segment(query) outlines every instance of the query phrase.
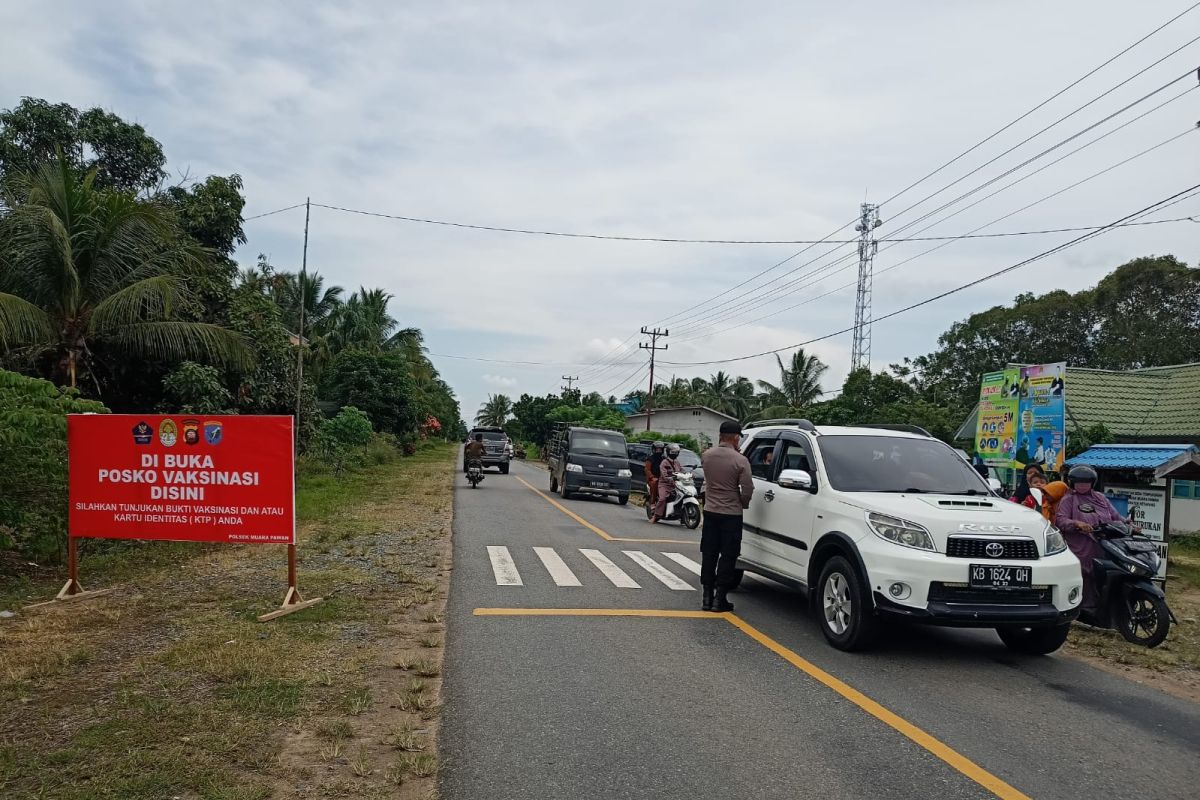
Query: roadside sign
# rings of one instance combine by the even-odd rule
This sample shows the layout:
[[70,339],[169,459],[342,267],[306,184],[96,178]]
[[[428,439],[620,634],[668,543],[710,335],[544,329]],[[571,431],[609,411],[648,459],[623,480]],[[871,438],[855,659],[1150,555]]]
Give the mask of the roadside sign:
[[68,416],[69,488],[69,532],[71,537],[135,539],[254,544],[295,544],[295,531],[293,426],[291,416],[141,415],[85,415]]
[[1167,537],[1167,507],[1168,499],[1166,487],[1153,486],[1128,486],[1108,485],[1104,491],[1118,512],[1126,516],[1132,516],[1132,523],[1142,528],[1143,535],[1154,541],[1161,560],[1160,569],[1155,579],[1166,581],[1167,557],[1169,545]]

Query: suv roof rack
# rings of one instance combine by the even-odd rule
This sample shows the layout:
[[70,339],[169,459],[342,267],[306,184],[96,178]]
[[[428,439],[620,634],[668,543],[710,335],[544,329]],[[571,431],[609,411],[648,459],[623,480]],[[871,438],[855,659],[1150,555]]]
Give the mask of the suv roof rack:
[[794,426],[813,433],[818,433],[815,425],[810,421],[806,419],[800,419],[785,418],[781,419],[773,419],[753,421],[745,425],[744,429],[778,425],[783,425]]
[[930,438],[935,438],[925,429],[916,425],[904,424],[861,424],[854,427],[890,430],[915,434]]

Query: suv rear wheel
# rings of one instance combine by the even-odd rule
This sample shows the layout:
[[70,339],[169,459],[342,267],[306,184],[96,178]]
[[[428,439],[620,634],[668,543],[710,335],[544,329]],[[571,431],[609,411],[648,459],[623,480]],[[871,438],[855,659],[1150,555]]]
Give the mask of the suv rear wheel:
[[851,562],[839,554],[829,559],[823,567],[817,584],[816,607],[819,622],[824,636],[831,645],[839,650],[852,651],[869,648],[877,638],[879,627],[869,595],[857,570]]

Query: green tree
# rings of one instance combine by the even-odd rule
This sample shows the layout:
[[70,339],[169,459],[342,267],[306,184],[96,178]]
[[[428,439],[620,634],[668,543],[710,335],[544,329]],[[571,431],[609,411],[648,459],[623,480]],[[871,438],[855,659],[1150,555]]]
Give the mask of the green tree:
[[624,415],[615,409],[605,406],[576,406],[560,405],[552,410],[546,417],[551,422],[564,422],[578,426],[620,431],[626,430],[626,420]]
[[218,370],[213,367],[186,361],[163,379],[165,413],[210,414],[230,414],[234,404],[232,395],[226,387]]
[[66,541],[67,497],[67,460],[66,415],[73,413],[107,413],[107,409],[98,402],[81,400],[76,391],[59,389],[49,382],[0,370],[0,549],[13,548],[28,558],[40,559],[61,555]]
[[189,299],[182,273],[196,262],[195,245],[178,237],[172,214],[162,204],[135,199],[131,194],[96,189],[94,170],[83,176],[63,158],[26,178],[10,180],[5,187],[7,211],[0,217],[0,353],[22,346],[47,365],[55,381],[75,388],[81,373],[89,374],[99,391],[93,367],[98,354],[170,361],[193,359],[245,367],[251,356],[243,338],[222,326],[179,319],[177,309]]
[[779,383],[775,384],[762,380],[757,381],[764,393],[761,402],[764,407],[788,410],[801,409],[819,399],[822,395],[821,378],[828,368],[816,355],[808,354],[801,348],[792,353],[790,360],[786,366],[777,353],[776,358],[780,375]]
[[316,439],[316,449],[322,460],[333,468],[335,474],[341,475],[347,467],[360,465],[364,460],[366,449],[372,438],[373,430],[371,421],[366,414],[352,406],[342,407],[336,416],[325,420],[321,423]]
[[61,151],[63,157],[75,171],[82,173],[94,170],[96,187],[131,192],[152,190],[166,178],[166,160],[159,142],[148,135],[142,126],[125,122],[114,114],[95,108],[82,112],[66,103],[53,104],[41,99],[26,97],[14,108],[0,111],[0,182],[14,175],[35,173],[45,165],[56,161],[56,151]]
[[415,387],[409,375],[407,364],[399,353],[352,349],[337,353],[326,375],[327,387],[326,396],[343,406],[353,405],[368,415],[378,431],[391,433],[402,440],[414,435],[422,419],[417,408]]
[[503,427],[512,415],[513,404],[510,398],[502,394],[489,395],[487,400],[480,408],[475,417],[475,422],[479,425],[497,427]]
[[547,441],[552,427],[548,416],[551,411],[563,403],[560,395],[548,394],[542,397],[535,397],[528,394],[524,394],[513,404],[512,411],[517,435],[539,446],[544,445]]

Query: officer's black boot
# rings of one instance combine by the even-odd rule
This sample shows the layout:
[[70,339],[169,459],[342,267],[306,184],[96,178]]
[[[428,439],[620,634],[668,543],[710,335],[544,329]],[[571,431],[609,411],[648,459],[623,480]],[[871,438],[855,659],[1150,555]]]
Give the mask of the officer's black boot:
[[717,589],[715,595],[715,601],[712,610],[716,612],[729,612],[734,610],[734,605],[727,600],[725,589]]
[[714,589],[710,586],[704,586],[703,589],[702,610],[707,611],[711,611],[713,607],[714,597]]

